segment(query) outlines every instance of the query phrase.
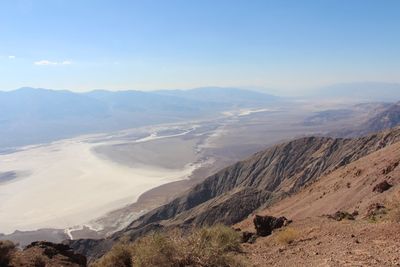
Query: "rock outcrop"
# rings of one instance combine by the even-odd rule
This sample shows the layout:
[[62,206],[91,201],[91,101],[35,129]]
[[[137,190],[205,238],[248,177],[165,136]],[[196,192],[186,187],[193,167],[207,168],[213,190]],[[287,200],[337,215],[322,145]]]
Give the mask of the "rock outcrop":
[[393,186],[390,184],[385,180],[386,181],[383,181],[379,183],[374,186],[373,191],[374,192],[382,193],[388,190]]
[[271,235],[273,230],[281,228],[289,222],[285,217],[281,217],[277,218],[272,216],[262,216],[256,215],[253,221],[256,231],[257,235],[260,236],[264,237],[270,235]]
[[73,267],[83,267],[87,266],[87,260],[85,256],[76,253],[72,251],[70,247],[64,244],[57,244],[49,242],[43,241],[37,241],[39,242],[34,242],[29,245],[24,249],[22,251],[18,251],[14,253],[10,266],[16,267],[35,266],[45,266],[54,267],[58,266]]

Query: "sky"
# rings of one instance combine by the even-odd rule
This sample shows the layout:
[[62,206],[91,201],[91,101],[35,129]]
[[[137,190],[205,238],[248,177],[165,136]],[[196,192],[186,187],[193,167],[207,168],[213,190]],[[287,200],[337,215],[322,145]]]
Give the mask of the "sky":
[[124,89],[143,90],[189,88],[208,86],[223,86],[257,88],[271,88],[284,91],[301,90],[336,83],[366,81],[400,82],[400,0],[182,0],[107,0],[0,0],[0,90],[10,90],[25,86],[82,91],[97,89],[119,90]]

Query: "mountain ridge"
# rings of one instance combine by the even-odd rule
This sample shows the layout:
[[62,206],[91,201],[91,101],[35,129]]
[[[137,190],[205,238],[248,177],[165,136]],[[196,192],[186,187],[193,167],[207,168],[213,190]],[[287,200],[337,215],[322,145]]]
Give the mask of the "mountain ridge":
[[[21,146],[48,142],[84,134],[114,131],[154,124],[180,122],[180,121],[214,117],[226,110],[237,108],[253,108],[268,105],[279,98],[270,99],[269,95],[242,89],[235,89],[241,97],[232,97],[230,93],[233,89],[208,89],[204,93],[202,89],[191,91],[182,91],[177,95],[172,95],[157,93],[131,90],[119,91],[110,91],[100,90],[79,93],[66,90],[55,90],[25,87],[11,91],[0,92],[0,148]],[[188,97],[188,95],[195,91],[196,97]]]

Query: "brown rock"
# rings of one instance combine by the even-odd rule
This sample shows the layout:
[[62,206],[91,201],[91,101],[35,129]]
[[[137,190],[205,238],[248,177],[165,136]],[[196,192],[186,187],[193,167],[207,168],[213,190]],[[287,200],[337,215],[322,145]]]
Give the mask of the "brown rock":
[[267,236],[271,234],[274,229],[277,229],[282,227],[287,224],[288,220],[284,217],[280,217],[278,218],[271,216],[262,216],[256,215],[253,221],[255,227],[257,232],[257,235],[262,236]]
[[391,183],[390,185],[386,180],[382,182],[375,185],[373,189],[373,193],[374,192],[382,193],[388,190],[392,187]]
[[254,243],[256,239],[256,237],[255,233],[245,231],[243,232],[242,233],[242,243]]

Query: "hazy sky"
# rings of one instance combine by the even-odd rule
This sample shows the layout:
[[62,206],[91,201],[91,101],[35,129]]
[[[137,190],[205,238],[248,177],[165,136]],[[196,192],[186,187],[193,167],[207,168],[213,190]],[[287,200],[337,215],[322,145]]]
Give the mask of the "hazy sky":
[[157,1],[111,0],[106,1],[94,0],[0,0],[0,90],[7,90],[28,86],[80,91],[92,89],[136,89],[187,88],[203,86],[247,86],[288,89],[314,87],[338,82],[361,81],[377,81],[400,82],[400,0],[276,0],[272,1],[264,0],[161,0]]

